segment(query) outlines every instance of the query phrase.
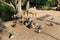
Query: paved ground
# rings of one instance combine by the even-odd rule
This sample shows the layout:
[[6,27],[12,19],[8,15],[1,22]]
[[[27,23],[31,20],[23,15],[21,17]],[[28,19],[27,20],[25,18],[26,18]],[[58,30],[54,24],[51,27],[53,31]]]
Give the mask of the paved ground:
[[[46,15],[51,15],[48,17],[44,18],[44,20],[40,20],[34,19],[34,21],[41,25],[45,25],[44,26],[41,33],[37,33],[36,34],[35,29],[28,29],[27,27],[23,26],[17,24],[15,28],[14,28],[9,25],[13,24],[11,22],[7,22],[3,24],[7,26],[7,28],[8,32],[4,35],[2,39],[5,40],[60,40],[60,23],[59,25],[60,21],[60,12],[58,11],[59,12],[55,11],[42,11],[40,10],[35,13],[37,13],[37,17],[42,17]],[[13,38],[8,38],[8,34],[10,33],[14,33],[15,35],[15,37]],[[52,21],[54,26],[48,26],[47,24],[51,23],[49,22]],[[54,20],[50,20],[53,16]],[[57,21],[58,24],[56,24]]]

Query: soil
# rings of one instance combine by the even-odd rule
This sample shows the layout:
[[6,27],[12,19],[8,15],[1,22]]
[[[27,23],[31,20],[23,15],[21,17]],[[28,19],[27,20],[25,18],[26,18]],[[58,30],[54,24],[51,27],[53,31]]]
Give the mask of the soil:
[[[34,22],[38,23],[39,25],[45,25],[43,26],[42,31],[41,33],[36,33],[34,28],[28,29],[26,26],[23,26],[19,24],[16,25],[16,27],[13,28],[13,27],[10,26],[12,25],[12,21],[5,22],[4,25],[7,27],[7,33],[6,34],[4,34],[4,36],[2,37],[2,40],[60,40],[60,24],[59,23],[60,23],[60,11],[52,11],[52,10],[47,11],[47,10],[36,10],[35,12],[37,13],[36,17],[34,18]],[[50,15],[49,17],[44,17],[43,20],[37,20],[36,18],[42,17],[46,15]],[[15,34],[15,37],[14,38],[9,38],[9,33],[14,33]],[[48,25],[50,23],[50,21],[52,21],[53,24],[53,26],[50,26]],[[55,18],[53,20],[51,20],[51,18]],[[55,23],[58,23],[58,24]],[[33,16],[32,16],[33,17]],[[59,25],[58,25],[59,24]]]

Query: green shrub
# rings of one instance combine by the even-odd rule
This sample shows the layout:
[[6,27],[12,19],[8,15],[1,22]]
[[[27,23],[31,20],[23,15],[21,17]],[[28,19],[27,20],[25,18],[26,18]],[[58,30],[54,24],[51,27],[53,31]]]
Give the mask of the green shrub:
[[4,4],[5,3],[0,3],[0,18],[4,19],[5,20],[10,20],[12,18],[10,17],[14,15],[16,11],[11,7]]
[[[39,5],[37,6],[41,9],[49,9],[51,7],[56,6],[57,1],[55,0],[31,0],[29,1],[36,4],[40,4],[40,7]],[[34,5],[34,4],[33,3],[33,5]]]

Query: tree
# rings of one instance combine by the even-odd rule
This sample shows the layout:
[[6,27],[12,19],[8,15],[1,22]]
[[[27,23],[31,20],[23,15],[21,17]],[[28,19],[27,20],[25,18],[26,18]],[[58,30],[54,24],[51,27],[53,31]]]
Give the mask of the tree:
[[12,17],[15,13],[16,12],[14,7],[11,2],[10,4],[5,1],[7,0],[0,0],[0,18],[3,18],[1,19],[6,20],[11,19],[11,15]]
[[[26,5],[27,1],[29,1],[31,5],[33,5],[39,8],[41,8],[44,9],[45,7],[46,9],[49,8],[50,6],[54,6],[56,2],[56,0],[0,0],[0,17],[3,17],[4,18],[5,17],[6,19],[11,19],[12,16],[15,14],[18,14],[20,16],[20,14],[22,10],[22,7],[21,6]],[[32,3],[32,4],[31,3]],[[36,5],[37,5],[37,6]]]
[[[21,0],[0,0],[0,16],[1,14],[0,18],[4,18],[6,20],[12,19],[11,18],[13,15],[18,13],[19,14],[21,10]],[[17,12],[16,13],[16,11],[17,11]]]
[[56,6],[56,2],[58,1],[55,0],[31,0],[29,1],[33,4],[30,4],[36,6],[37,4],[37,7],[43,9],[47,8],[48,10],[49,7]]

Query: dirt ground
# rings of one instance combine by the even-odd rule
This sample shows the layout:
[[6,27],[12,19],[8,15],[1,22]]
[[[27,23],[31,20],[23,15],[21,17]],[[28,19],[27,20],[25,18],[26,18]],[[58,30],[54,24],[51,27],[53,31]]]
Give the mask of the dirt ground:
[[[4,37],[3,35],[2,40],[60,40],[60,23],[59,25],[60,21],[60,12],[59,11],[55,11],[49,10],[51,11],[40,10],[38,10],[36,11],[37,15],[34,19],[34,21],[38,23],[40,25],[44,25],[44,26],[41,33],[37,33],[36,34],[35,29],[31,28],[32,29],[28,29],[27,27],[17,24],[15,28],[11,27],[12,21],[10,21],[3,24],[7,27],[7,31],[8,30],[6,34],[4,34]],[[35,18],[40,17],[45,16],[43,15],[48,15],[50,16],[43,19],[45,20],[38,20]],[[8,38],[9,34],[10,33],[14,33],[15,35],[15,37],[13,38]],[[51,20],[53,23],[53,26],[46,25],[50,23]],[[51,19],[51,18],[55,18],[52,20]],[[32,15],[32,17],[33,17],[33,16]]]

